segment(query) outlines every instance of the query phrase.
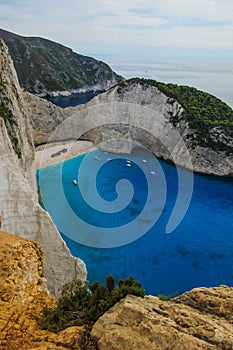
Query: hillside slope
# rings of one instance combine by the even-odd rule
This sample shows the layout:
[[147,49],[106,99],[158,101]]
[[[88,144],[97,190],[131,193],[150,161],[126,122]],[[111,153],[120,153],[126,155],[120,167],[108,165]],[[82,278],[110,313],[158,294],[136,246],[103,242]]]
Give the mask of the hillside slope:
[[105,90],[111,86],[123,80],[123,78],[112,71],[110,67],[106,64],[93,58],[81,55],[74,52],[69,48],[55,42],[45,39],[37,37],[25,37],[0,29],[0,37],[4,40],[8,47],[16,69],[21,86],[30,92],[38,94],[56,91],[77,90],[81,89],[88,90]]

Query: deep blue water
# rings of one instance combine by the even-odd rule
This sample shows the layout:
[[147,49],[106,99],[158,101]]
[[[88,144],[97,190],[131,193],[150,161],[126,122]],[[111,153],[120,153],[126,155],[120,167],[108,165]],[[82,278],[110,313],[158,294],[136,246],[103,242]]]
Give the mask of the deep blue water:
[[[106,275],[112,274],[118,279],[131,275],[135,278],[141,280],[146,292],[152,294],[183,292],[199,286],[215,286],[222,284],[233,286],[233,181],[195,174],[191,201],[183,220],[172,233],[165,233],[167,225],[179,191],[177,170],[175,166],[162,161],[158,161],[145,150],[134,150],[133,154],[129,156],[116,156],[98,151],[94,151],[87,157],[83,155],[60,164],[42,169],[38,173],[38,181],[44,205],[51,215],[73,255],[79,257],[84,260],[87,266],[89,282],[96,280],[104,283]],[[135,233],[138,228],[143,229],[145,225],[152,226],[144,235],[132,242],[118,247],[110,248],[94,248],[77,242],[87,243],[88,228],[77,223],[74,217],[79,217],[83,222],[87,222],[97,229],[101,228],[114,238],[123,228],[126,240],[131,233],[129,228],[131,223],[135,223]],[[95,197],[95,191],[92,180],[96,186],[98,193],[107,205],[102,207]],[[115,214],[113,204],[117,197],[117,189],[120,198],[119,209]],[[187,170],[180,169],[182,176],[191,176]],[[126,183],[117,183],[122,179],[127,179],[132,184]],[[164,205],[162,200],[165,188],[167,192]],[[80,189],[84,191],[88,198],[83,198]],[[141,220],[140,215],[143,210],[146,215]],[[153,191],[153,195],[149,199],[148,191]],[[100,243],[96,232],[96,246]],[[184,185],[183,197],[185,201],[186,190]],[[72,183],[75,178],[78,183],[77,187]],[[127,166],[127,159],[131,160],[131,166]],[[111,231],[112,227],[117,228],[116,233]],[[123,196],[127,199],[125,208]],[[99,169],[95,175],[97,164]],[[157,222],[154,218],[159,215]],[[87,200],[93,201],[87,204]]]
[[46,96],[45,99],[53,103],[58,106],[63,108],[70,107],[74,107],[78,105],[87,103],[88,102],[93,98],[103,92],[104,91],[98,90],[100,91],[89,91],[81,93],[72,94],[69,96],[60,96],[54,97],[50,96]]

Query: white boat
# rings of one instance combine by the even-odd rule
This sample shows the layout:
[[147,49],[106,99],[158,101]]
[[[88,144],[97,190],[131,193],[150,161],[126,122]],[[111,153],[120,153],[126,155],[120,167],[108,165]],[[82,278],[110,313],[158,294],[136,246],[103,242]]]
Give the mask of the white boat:
[[144,159],[142,161],[145,163],[149,162],[148,161]]
[[127,163],[126,166],[131,167],[131,164],[129,163]]
[[155,175],[155,171],[151,171],[150,174]]
[[74,179],[73,182],[74,185],[77,186],[77,180]]

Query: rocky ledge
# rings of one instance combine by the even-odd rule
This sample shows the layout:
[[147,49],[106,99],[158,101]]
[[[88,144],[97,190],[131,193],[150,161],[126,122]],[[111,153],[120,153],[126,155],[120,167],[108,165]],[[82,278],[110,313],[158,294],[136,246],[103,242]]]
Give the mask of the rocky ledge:
[[92,336],[96,338],[98,342],[99,350],[142,350],[159,350],[172,349],[176,350],[217,349],[233,350],[233,288],[224,286],[213,288],[197,288],[180,296],[170,301],[163,301],[156,297],[150,296],[146,296],[144,299],[133,296],[128,296],[117,304],[102,316],[95,324],[92,331]]
[[23,350],[34,349],[47,350],[51,349],[56,350],[75,349],[80,350],[79,342],[84,330],[82,327],[70,327],[56,334],[42,329],[39,325],[39,321],[42,317],[44,308],[53,308],[56,304],[56,300],[48,294],[46,281],[43,275],[43,264],[44,260],[42,250],[39,244],[33,241],[23,239],[11,234],[0,232],[0,238],[1,242],[0,249],[0,278],[1,282],[0,287],[0,350],[11,350],[18,349]]
[[74,326],[55,333],[40,329],[44,309],[52,309],[58,302],[48,294],[46,280],[43,275],[43,269],[44,259],[42,249],[38,243],[9,234],[0,231],[0,281],[0,350],[7,350],[32,350],[36,349],[45,350],[63,350],[67,349],[80,350],[159,350],[172,349],[176,350],[215,349],[233,350],[233,288],[222,286],[214,288],[197,288],[170,301],[163,301],[156,297],[148,296],[141,298],[133,296],[127,296],[102,316],[95,324],[92,330],[92,339],[87,337],[86,328]]

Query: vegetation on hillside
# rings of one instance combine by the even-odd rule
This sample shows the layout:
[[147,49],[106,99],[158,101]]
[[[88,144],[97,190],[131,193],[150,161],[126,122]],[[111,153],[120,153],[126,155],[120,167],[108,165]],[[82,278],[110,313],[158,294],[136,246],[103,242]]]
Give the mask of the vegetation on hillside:
[[120,82],[123,78],[112,71],[110,67],[105,63],[97,60],[93,58],[81,55],[74,52],[69,48],[55,42],[46,39],[35,37],[23,37],[10,32],[6,31],[0,29],[0,37],[4,40],[8,47],[16,69],[21,86],[33,93],[40,93],[44,91],[60,91],[91,87],[99,84],[101,89],[107,88],[107,81],[114,80]]
[[18,139],[15,131],[15,127],[17,130],[18,126],[18,125],[15,118],[14,118],[11,110],[9,107],[11,103],[10,99],[9,98],[6,93],[6,88],[5,83],[2,78],[1,76],[0,78],[0,116],[4,121],[10,138],[15,152],[20,159],[21,155],[21,151],[19,145]]
[[133,84],[141,84],[145,89],[153,86],[157,88],[168,97],[167,103],[173,104],[176,101],[180,103],[184,109],[182,116],[174,115],[171,112],[170,119],[171,123],[176,127],[183,119],[189,123],[190,128],[194,130],[195,134],[192,141],[194,146],[198,144],[209,147],[218,151],[224,150],[222,151],[232,152],[232,148],[223,140],[217,143],[210,137],[209,130],[215,127],[220,127],[229,138],[233,138],[233,112],[232,108],[218,98],[208,93],[199,90],[193,87],[183,86],[179,86],[175,84],[158,82],[154,80],[150,80],[141,78],[132,78],[119,84],[117,90],[120,95],[125,91]]
[[106,276],[106,286],[104,286],[98,282],[94,282],[93,284],[89,284],[86,281],[76,280],[64,285],[62,291],[62,295],[58,302],[57,307],[53,310],[49,310],[45,311],[45,319],[43,322],[43,328],[56,332],[69,326],[80,325],[85,325],[89,327],[105,312],[115,304],[127,295],[130,294],[143,297],[146,290],[142,289],[140,281],[135,281],[132,276],[120,280],[118,285],[115,285],[115,279],[112,275]]
[[118,91],[122,91],[122,87],[126,87],[131,84],[138,83],[142,84],[146,88],[152,86],[156,87],[167,96],[170,97],[168,103],[173,103],[177,101],[184,107],[185,111],[184,116],[187,121],[192,122],[198,119],[202,122],[208,125],[214,126],[219,125],[233,125],[233,110],[225,103],[218,98],[208,93],[199,90],[193,87],[185,86],[169,83],[168,84],[149,79],[137,78],[133,78],[123,82],[118,85],[119,86]]

